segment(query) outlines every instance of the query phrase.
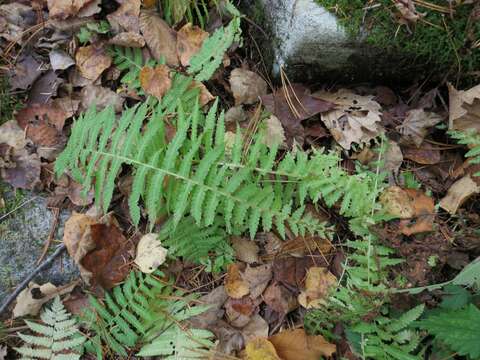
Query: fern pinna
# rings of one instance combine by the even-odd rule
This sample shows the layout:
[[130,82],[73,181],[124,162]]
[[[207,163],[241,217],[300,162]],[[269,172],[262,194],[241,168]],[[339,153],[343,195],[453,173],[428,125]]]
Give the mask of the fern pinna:
[[[141,345],[139,356],[150,356],[163,355],[167,358],[183,359],[180,354],[189,353],[188,344],[192,343],[198,344],[194,348],[198,350],[207,349],[212,346],[210,339],[213,335],[206,331],[195,329],[189,329],[183,322],[189,318],[205,311],[205,307],[189,307],[189,302],[194,299],[179,292],[174,292],[169,284],[158,279],[162,274],[158,272],[147,275],[133,271],[122,285],[116,286],[111,293],[106,292],[103,304],[92,295],[90,299],[91,307],[84,312],[83,318],[86,327],[93,331],[94,335],[86,344],[86,350],[97,355],[98,360],[104,358],[104,345],[116,354],[123,357],[127,357],[130,350],[134,349]],[[169,344],[158,349],[158,344]],[[176,338],[171,338],[172,333],[176,334]]]
[[14,349],[21,354],[23,359],[41,359],[64,360],[74,360],[79,359],[83,351],[83,345],[85,341],[85,337],[78,331],[76,319],[70,318],[70,314],[65,309],[58,295],[54,300],[50,309],[46,308],[41,315],[42,324],[29,321],[25,321],[29,329],[39,335],[27,335],[19,333],[19,337],[24,341],[25,345],[19,348]]
[[[480,134],[475,131],[476,130],[471,129],[463,132],[461,131],[450,131],[449,134],[452,137],[457,140],[458,144],[466,145],[471,149],[464,156],[469,159],[469,164],[480,164]],[[476,176],[480,176],[480,171],[473,175]]]

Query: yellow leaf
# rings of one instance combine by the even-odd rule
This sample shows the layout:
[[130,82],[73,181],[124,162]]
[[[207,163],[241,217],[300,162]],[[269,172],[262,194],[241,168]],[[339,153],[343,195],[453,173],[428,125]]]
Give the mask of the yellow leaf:
[[273,345],[279,357],[283,360],[317,360],[322,357],[329,357],[336,352],[336,345],[332,344],[327,341],[320,335],[312,336],[307,335],[303,329],[296,329],[282,332],[269,338],[269,340]]
[[246,346],[246,360],[281,360],[277,354],[275,348],[271,342],[264,338],[256,338],[248,343]]

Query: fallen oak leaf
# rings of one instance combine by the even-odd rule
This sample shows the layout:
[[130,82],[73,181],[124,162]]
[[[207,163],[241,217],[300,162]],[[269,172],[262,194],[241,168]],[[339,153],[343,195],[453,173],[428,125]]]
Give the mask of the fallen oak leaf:
[[136,257],[134,261],[136,265],[138,265],[140,269],[143,273],[150,273],[154,272],[157,268],[165,262],[167,254],[167,250],[161,244],[158,238],[158,234],[152,233],[143,235],[137,246],[137,253]]
[[480,132],[480,84],[466,91],[462,90],[457,90],[450,84],[448,84],[449,96],[449,130],[454,130],[465,131],[470,129],[474,129],[478,132]]
[[141,70],[139,76],[141,85],[145,92],[146,93],[155,97],[160,100],[171,87],[172,86],[172,82],[170,78],[170,69],[165,65],[159,65],[154,68],[148,66],[144,66]]
[[267,339],[273,344],[279,357],[283,360],[296,360],[300,359],[305,360],[317,360],[324,356],[327,357],[331,357],[336,351],[336,346],[333,344],[325,340],[321,335],[312,336],[307,335],[303,329],[296,329],[281,332]]

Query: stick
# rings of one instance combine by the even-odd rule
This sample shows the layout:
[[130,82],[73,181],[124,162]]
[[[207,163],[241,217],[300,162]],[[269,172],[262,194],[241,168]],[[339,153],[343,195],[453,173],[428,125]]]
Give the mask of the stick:
[[46,259],[39,265],[20,283],[12,294],[8,296],[0,307],[0,316],[7,308],[16,298],[23,289],[27,287],[28,283],[39,273],[48,267],[66,248],[63,242],[55,251],[55,252]]

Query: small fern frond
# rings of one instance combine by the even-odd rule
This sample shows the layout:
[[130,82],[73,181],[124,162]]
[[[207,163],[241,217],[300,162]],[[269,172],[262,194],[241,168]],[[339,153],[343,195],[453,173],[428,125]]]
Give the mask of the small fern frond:
[[[450,131],[449,135],[457,141],[457,143],[468,146],[470,150],[464,156],[469,159],[470,164],[480,164],[480,134],[474,130],[464,132],[460,131]],[[476,176],[480,176],[480,171],[473,175]]]
[[25,344],[24,346],[14,349],[25,358],[36,359],[58,359],[71,360],[79,359],[83,351],[83,345],[85,341],[85,337],[79,333],[75,318],[70,318],[70,315],[65,308],[57,295],[50,309],[46,308],[40,316],[44,324],[26,321],[27,327],[39,335],[34,335],[18,334]]
[[199,52],[192,57],[190,61],[190,65],[188,69],[189,74],[195,75],[195,80],[200,81],[204,81],[209,80],[220,65],[226,52],[234,42],[240,42],[241,31],[240,22],[240,17],[234,17],[227,26],[218,28],[213,34],[204,41]]
[[114,288],[111,293],[106,293],[103,303],[92,296],[88,297],[93,310],[87,308],[83,317],[87,327],[95,332],[100,337],[88,341],[86,346],[89,351],[98,354],[102,353],[102,342],[119,355],[127,356],[129,348],[133,348],[139,340],[143,336],[154,326],[155,316],[152,305],[158,295],[165,291],[165,284],[159,281],[154,277],[162,274],[146,275],[132,271],[124,283]]

